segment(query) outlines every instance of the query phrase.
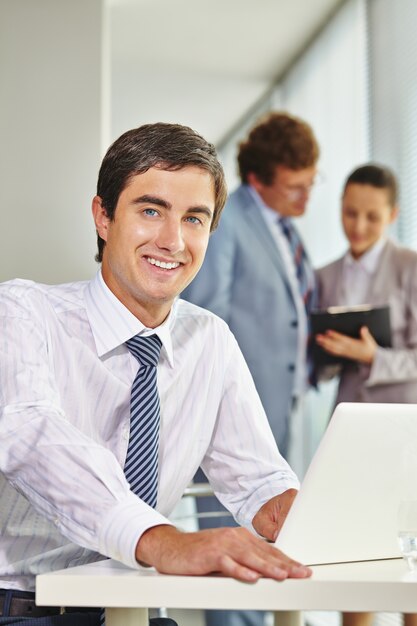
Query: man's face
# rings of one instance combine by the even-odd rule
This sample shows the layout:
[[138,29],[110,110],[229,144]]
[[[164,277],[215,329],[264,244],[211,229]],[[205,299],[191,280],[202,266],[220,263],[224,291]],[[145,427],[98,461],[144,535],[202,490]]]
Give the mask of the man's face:
[[145,173],[134,176],[120,195],[112,222],[107,216],[97,195],[93,201],[93,211],[97,232],[106,243],[103,253],[102,272],[106,284],[123,304],[148,327],[155,327],[165,319],[176,296],[190,283],[202,264],[208,243],[215,202],[214,184],[210,173],[198,167],[188,166],[172,172],[153,167]]
[[316,167],[314,166],[299,170],[293,170],[279,164],[276,168],[274,178],[272,184],[266,185],[258,180],[256,176],[252,174],[249,178],[249,182],[257,191],[267,206],[273,209],[283,217],[297,217],[304,214],[312,187],[313,187],[317,171]]
[[383,236],[389,226],[397,216],[397,208],[390,205],[388,191],[384,189],[365,184],[350,183],[346,189],[342,201],[342,220],[343,228],[350,245],[350,250],[353,257],[358,258],[368,250]]

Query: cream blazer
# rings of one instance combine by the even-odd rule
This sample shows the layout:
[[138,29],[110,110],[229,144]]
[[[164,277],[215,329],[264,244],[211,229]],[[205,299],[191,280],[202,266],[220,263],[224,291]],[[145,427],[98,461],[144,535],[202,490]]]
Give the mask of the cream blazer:
[[[340,371],[340,380],[336,403],[344,401],[353,402],[384,402],[417,403],[417,252],[398,246],[392,241],[388,240],[382,251],[379,264],[366,303],[374,305],[389,305],[392,335],[392,348],[378,347],[372,366],[355,364],[344,366]],[[343,257],[316,271],[319,308],[326,308],[333,305],[342,305],[342,283]]]

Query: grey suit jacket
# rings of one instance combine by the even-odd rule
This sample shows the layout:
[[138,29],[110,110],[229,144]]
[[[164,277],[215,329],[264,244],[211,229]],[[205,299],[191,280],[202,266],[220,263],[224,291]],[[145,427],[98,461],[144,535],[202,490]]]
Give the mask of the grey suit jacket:
[[[388,240],[381,254],[380,262],[366,302],[370,305],[390,305],[390,311],[393,348],[384,348],[378,347],[375,360],[371,366],[353,364],[343,367],[336,401],[417,403],[417,252],[397,246],[393,241]],[[342,275],[343,261],[340,259],[316,271],[318,287],[318,303],[320,308],[342,304]]]
[[275,438],[283,456],[287,453],[289,430],[289,417],[291,409],[298,338],[297,325],[297,315],[284,263],[265,221],[246,186],[241,185],[229,198],[217,230],[211,235],[206,257],[200,272],[181,297],[210,310],[218,315],[228,323],[240,346],[253,377]]

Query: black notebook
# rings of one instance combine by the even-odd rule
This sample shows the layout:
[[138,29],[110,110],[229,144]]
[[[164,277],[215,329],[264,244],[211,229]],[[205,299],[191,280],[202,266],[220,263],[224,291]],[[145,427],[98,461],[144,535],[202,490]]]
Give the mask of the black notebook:
[[367,326],[370,332],[379,346],[384,347],[391,347],[391,336],[390,313],[389,306],[373,307],[369,305],[359,305],[361,306],[343,307],[339,306],[331,307],[325,310],[312,311],[311,316],[312,345],[311,347],[313,360],[316,366],[321,366],[333,364],[341,364],[351,362],[350,360],[345,358],[331,355],[326,352],[315,342],[314,337],[317,333],[321,334],[328,330],[334,330],[350,336],[359,338],[360,334],[360,327]]

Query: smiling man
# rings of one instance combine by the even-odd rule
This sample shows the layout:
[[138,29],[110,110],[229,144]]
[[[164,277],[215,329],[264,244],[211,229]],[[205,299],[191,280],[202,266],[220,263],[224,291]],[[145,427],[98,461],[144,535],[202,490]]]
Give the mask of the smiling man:
[[[297,479],[278,451],[254,385],[237,343],[225,323],[214,315],[176,297],[194,278],[203,261],[211,231],[216,227],[226,196],[224,176],[212,145],[186,126],[153,123],[127,132],[111,145],[102,163],[92,209],[97,232],[100,269],[92,281],[52,286],[17,280],[0,286],[1,345],[0,416],[0,616],[0,625],[20,616],[14,624],[98,626],[100,613],[78,608],[59,616],[55,607],[35,607],[34,594],[35,574],[111,557],[131,566],[152,565],[161,572],[193,575],[216,572],[252,583],[262,576],[278,579],[309,576],[311,572],[259,537],[275,539],[296,493]],[[201,464],[217,494],[243,527],[184,534],[167,519]]]
[[93,201],[93,212],[97,230],[101,240],[107,242],[102,260],[102,273],[106,284],[125,306],[147,326],[154,327],[162,323],[169,313],[174,298],[193,278],[201,266],[208,243],[215,207],[214,185],[211,173],[196,166],[186,166],[179,170],[170,171],[154,167],[131,179],[130,183],[120,194],[114,216],[110,218],[100,196],[96,196]]

